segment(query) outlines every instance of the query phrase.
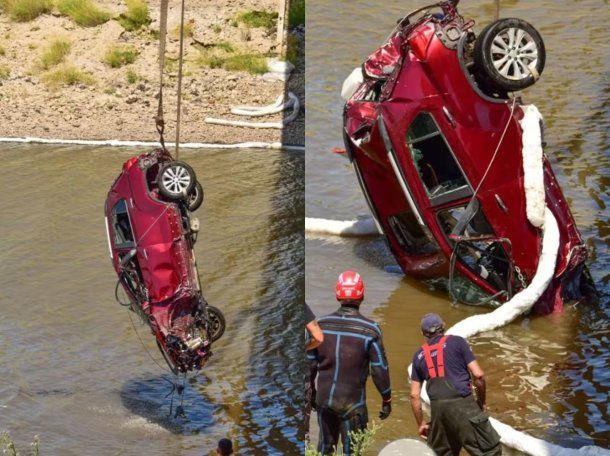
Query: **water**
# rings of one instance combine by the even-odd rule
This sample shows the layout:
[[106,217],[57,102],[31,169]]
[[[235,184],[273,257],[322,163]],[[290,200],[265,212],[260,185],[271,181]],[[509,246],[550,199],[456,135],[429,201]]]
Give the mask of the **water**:
[[[83,455],[202,455],[215,448],[219,438],[230,437],[238,448],[266,454],[301,454],[300,418],[302,373],[292,360],[302,355],[303,243],[303,154],[264,150],[220,150],[182,151],[181,158],[191,163],[205,189],[206,200],[196,214],[201,221],[201,231],[195,248],[205,295],[209,302],[223,310],[228,326],[224,337],[214,345],[214,356],[201,373],[187,379],[184,400],[185,418],[170,416],[171,375],[155,365],[137,339],[126,310],[114,301],[114,287],[117,279],[109,259],[103,219],[103,206],[108,189],[127,158],[140,151],[127,149],[42,146],[2,146],[0,153],[4,177],[0,199],[0,310],[0,431],[8,430],[22,449],[36,434],[40,436],[42,454]],[[163,365],[149,330],[134,320],[139,334],[153,357]]]
[[[608,393],[610,389],[609,302],[610,294],[610,231],[608,220],[610,173],[610,71],[607,23],[610,18],[606,1],[502,1],[501,17],[521,17],[534,25],[542,34],[547,50],[546,68],[538,84],[523,93],[526,102],[535,103],[545,117],[548,154],[584,239],[593,252],[588,263],[601,295],[599,303],[583,302],[576,307],[568,306],[562,314],[539,318],[523,318],[507,327],[471,339],[488,380],[488,402],[495,417],[533,435],[571,448],[589,444],[610,447],[610,421],[608,415]],[[369,213],[353,172],[346,161],[330,153],[331,147],[342,146],[341,132],[343,103],[339,93],[344,78],[384,41],[398,19],[425,2],[416,1],[341,0],[334,2],[308,0],[306,59],[307,101],[306,134],[306,215],[341,220]],[[394,392],[394,413],[377,435],[373,450],[379,450],[386,442],[406,436],[416,437],[416,427],[409,408],[406,368],[415,349],[423,342],[418,329],[419,318],[428,311],[441,313],[449,325],[481,310],[460,305],[452,307],[446,294],[429,291],[422,283],[393,272],[394,262],[382,240],[362,240],[310,237],[306,239],[306,298],[319,315],[334,310],[334,279],[344,269],[355,268],[366,278],[367,294],[363,312],[382,322],[385,345],[388,352]],[[494,1],[465,0],[460,3],[461,14],[476,19],[478,32],[493,18]],[[368,385],[369,415],[375,418],[381,404],[372,384]]]

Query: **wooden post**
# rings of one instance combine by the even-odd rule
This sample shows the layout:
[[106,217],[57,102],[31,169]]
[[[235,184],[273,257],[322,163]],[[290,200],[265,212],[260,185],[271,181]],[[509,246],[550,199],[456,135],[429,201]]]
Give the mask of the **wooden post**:
[[498,20],[499,19],[500,9],[500,0],[495,0],[495,7],[494,20]]
[[279,0],[278,22],[277,25],[277,44],[278,54],[281,56],[284,50],[285,32],[285,21],[287,0]]

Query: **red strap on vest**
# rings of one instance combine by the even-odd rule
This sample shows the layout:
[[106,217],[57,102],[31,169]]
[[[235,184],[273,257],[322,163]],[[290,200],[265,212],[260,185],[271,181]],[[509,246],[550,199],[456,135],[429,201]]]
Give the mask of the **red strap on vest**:
[[[437,344],[431,345],[425,344],[421,346],[424,356],[425,362],[431,379],[437,377],[441,378],[445,376],[444,361],[444,353],[443,346],[448,336],[443,336],[438,342]],[[437,354],[437,368],[435,368],[434,363],[432,359],[431,352],[436,350]]]

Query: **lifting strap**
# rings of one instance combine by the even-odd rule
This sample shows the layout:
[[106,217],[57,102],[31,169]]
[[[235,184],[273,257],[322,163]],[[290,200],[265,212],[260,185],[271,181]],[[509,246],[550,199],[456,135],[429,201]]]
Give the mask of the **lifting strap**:
[[[444,354],[443,346],[448,337],[449,336],[443,336],[438,342],[437,344],[431,345],[425,344],[421,347],[423,352],[426,364],[430,377],[431,378],[441,378],[445,377]],[[436,350],[437,354],[437,368],[435,368],[434,363],[432,359],[431,352]]]

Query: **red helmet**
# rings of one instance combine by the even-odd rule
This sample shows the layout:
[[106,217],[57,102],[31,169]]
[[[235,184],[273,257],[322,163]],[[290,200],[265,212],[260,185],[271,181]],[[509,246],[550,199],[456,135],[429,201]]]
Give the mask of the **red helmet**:
[[364,284],[361,275],[354,271],[349,270],[340,274],[337,280],[336,287],[336,299],[340,301],[347,300],[354,300],[358,301],[364,299]]

